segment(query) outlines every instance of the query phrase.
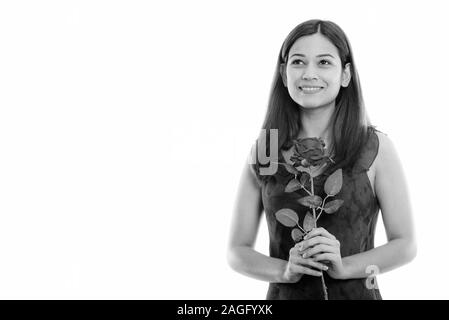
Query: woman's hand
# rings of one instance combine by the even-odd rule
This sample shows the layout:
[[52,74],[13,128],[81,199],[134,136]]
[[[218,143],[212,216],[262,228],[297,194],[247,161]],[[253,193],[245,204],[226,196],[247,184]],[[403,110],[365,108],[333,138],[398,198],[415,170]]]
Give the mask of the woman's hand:
[[[300,249],[300,245],[299,243],[290,249],[288,263],[287,263],[283,273],[283,280],[288,283],[293,283],[299,281],[303,274],[314,276],[322,276],[322,270],[326,270],[329,268],[327,266],[321,263],[315,261],[311,258],[305,258],[302,256],[305,251]],[[316,269],[321,270],[317,271]]]
[[327,271],[328,275],[335,279],[344,279],[346,276],[345,268],[343,264],[340,252],[340,243],[335,236],[330,233],[324,228],[313,228],[311,232],[304,237],[304,241],[298,243],[300,248],[304,251],[302,258],[311,258],[315,261],[325,263],[330,267]]

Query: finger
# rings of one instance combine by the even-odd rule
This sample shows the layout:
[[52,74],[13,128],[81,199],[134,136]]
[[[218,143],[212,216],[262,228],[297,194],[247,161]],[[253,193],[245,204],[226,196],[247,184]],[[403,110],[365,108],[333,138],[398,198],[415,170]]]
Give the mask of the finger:
[[314,256],[313,259],[314,261],[318,261],[323,262],[327,260],[330,262],[336,261],[338,257],[338,255],[334,253],[322,253]]
[[299,246],[300,250],[302,248],[303,252],[306,248],[313,247],[320,244],[325,244],[333,246],[339,247],[339,243],[336,239],[334,240],[327,237],[321,236],[316,236],[312,238],[304,241],[303,240],[302,245]]
[[328,268],[325,264],[318,262],[317,262],[312,259],[304,259],[300,257],[293,257],[289,260],[293,263],[298,265],[302,265],[302,266],[306,265],[319,270],[328,270]]
[[321,244],[313,247],[304,252],[302,255],[303,258],[307,258],[315,255],[321,253],[338,253],[338,251],[339,249],[333,246],[322,244]]
[[315,228],[307,234],[304,238],[306,240],[320,235],[331,239],[336,239],[336,237],[330,233],[324,228],[322,227],[318,227],[320,228]]
[[290,249],[290,256],[293,257],[301,257],[304,252],[304,250],[300,250],[297,246],[295,246]]
[[295,248],[299,250],[299,251],[303,251],[304,249],[304,241],[302,241],[297,243],[296,243],[294,247]]
[[313,276],[321,276],[322,274],[322,272],[311,269],[306,267],[293,264],[292,266],[291,264],[291,269],[293,272],[305,274]]

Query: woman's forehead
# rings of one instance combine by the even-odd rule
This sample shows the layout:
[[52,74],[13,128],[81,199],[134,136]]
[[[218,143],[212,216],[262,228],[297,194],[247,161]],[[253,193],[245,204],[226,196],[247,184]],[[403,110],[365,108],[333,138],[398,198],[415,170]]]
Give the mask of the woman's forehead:
[[338,55],[338,51],[337,49],[328,38],[318,33],[315,34],[304,36],[297,39],[291,47],[289,53],[289,57],[295,54],[301,54],[307,57],[314,57],[320,55],[326,54],[330,54],[337,59]]

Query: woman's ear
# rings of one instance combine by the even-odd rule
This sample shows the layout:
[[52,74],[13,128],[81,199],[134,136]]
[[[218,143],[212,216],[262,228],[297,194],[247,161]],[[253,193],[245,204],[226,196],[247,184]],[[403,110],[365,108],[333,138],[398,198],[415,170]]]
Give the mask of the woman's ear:
[[349,85],[351,78],[351,65],[350,63],[346,63],[345,67],[342,73],[342,84],[340,84],[344,87],[346,87]]
[[281,63],[280,66],[280,70],[279,70],[284,86],[287,87],[287,80],[286,76],[285,63]]

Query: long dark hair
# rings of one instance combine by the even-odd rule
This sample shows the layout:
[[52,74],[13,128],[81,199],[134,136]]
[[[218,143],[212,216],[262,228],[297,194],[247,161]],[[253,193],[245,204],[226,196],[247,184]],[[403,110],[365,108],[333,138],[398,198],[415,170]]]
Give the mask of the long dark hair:
[[337,47],[343,69],[346,63],[350,63],[351,80],[347,87],[341,87],[335,102],[335,110],[331,118],[334,161],[336,162],[330,168],[349,168],[353,166],[359,155],[362,148],[368,137],[368,131],[374,128],[371,124],[365,110],[360,83],[350,44],[343,30],[335,22],[312,19],[304,22],[295,27],[288,35],[282,45],[277,61],[266,114],[262,127],[266,133],[267,146],[269,146],[269,129],[278,129],[278,155],[282,154],[280,149],[285,150],[291,147],[293,139],[296,139],[301,128],[300,117],[301,110],[296,102],[292,100],[287,89],[283,83],[280,70],[282,65],[287,63],[289,50],[297,39],[304,36],[320,33]]

